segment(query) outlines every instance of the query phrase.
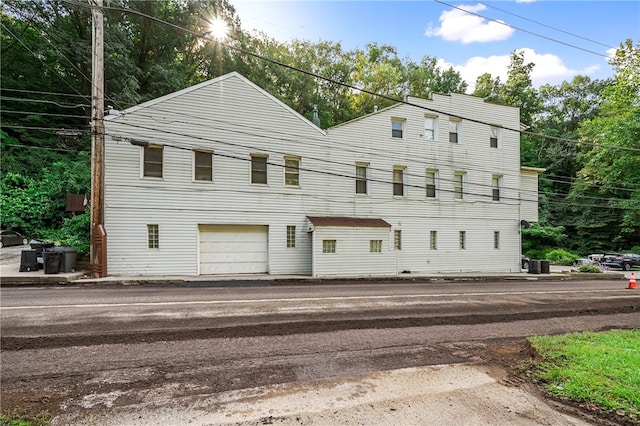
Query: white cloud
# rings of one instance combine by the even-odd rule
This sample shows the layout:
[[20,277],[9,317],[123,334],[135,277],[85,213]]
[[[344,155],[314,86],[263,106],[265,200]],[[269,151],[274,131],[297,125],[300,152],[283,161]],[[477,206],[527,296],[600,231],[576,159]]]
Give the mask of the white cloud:
[[486,9],[485,5],[480,4],[473,6],[458,6],[461,8],[443,12],[439,17],[440,27],[433,28],[432,24],[430,23],[425,33],[427,37],[439,36],[448,41],[458,41],[467,44],[477,42],[488,42],[506,40],[516,31],[512,28],[494,21],[489,21],[481,17],[464,12],[466,11],[474,13]]
[[[518,49],[524,52],[524,57],[525,63],[534,63],[535,65],[531,73],[532,85],[537,88],[545,84],[550,84],[555,85],[565,81],[571,80],[575,75],[590,75],[595,73],[600,67],[600,65],[595,64],[580,70],[575,70],[570,68],[565,65],[560,57],[552,54],[540,54],[529,48]],[[452,66],[469,85],[468,93],[474,90],[477,77],[485,73],[490,73],[493,78],[499,77],[502,83],[506,82],[508,69],[510,62],[510,54],[505,55],[494,55],[487,57],[482,57],[478,56],[469,58],[464,64],[460,65],[451,64],[443,60],[438,60],[438,65],[443,69],[447,69]]]

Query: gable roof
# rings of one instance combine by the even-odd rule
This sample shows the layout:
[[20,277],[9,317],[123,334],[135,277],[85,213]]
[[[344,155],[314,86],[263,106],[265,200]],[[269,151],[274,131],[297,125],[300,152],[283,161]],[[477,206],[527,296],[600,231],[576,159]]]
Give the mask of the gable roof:
[[116,120],[120,117],[135,113],[137,111],[145,109],[169,100],[198,90],[212,85],[223,84],[226,80],[237,79],[250,88],[258,92],[270,100],[279,107],[284,109],[290,114],[305,124],[309,126],[314,130],[324,135],[327,133],[309,120],[275,97],[236,71],[212,79],[148,101],[138,105],[120,111],[118,115],[105,115],[104,120]]

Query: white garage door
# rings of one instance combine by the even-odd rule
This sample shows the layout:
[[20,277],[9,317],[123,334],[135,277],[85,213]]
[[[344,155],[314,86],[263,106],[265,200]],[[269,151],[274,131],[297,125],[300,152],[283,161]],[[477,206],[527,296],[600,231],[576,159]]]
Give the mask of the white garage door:
[[200,274],[225,274],[248,273],[266,273],[268,269],[268,226],[230,225],[199,225],[200,238],[199,242],[200,264]]

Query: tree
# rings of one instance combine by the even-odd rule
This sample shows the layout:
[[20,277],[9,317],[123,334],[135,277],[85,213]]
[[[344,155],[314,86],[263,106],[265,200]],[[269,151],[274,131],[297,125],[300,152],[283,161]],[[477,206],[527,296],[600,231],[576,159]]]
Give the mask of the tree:
[[439,68],[437,64],[437,59],[429,56],[424,56],[419,64],[410,61],[407,65],[408,85],[408,91],[412,96],[424,98],[428,98],[432,92],[441,93],[465,93],[467,88],[467,84],[458,73],[452,67],[444,71]]
[[640,45],[633,45],[632,40],[626,40],[618,49],[615,56],[610,61],[616,72],[614,84],[605,88],[600,112],[596,117],[583,121],[579,127],[580,140],[584,143],[585,151],[579,155],[584,167],[577,173],[583,183],[572,188],[572,195],[576,197],[594,194],[600,197],[597,201],[581,208],[581,220],[577,227],[580,232],[593,234],[596,229],[600,237],[596,243],[619,249],[629,248],[637,244],[640,233],[640,144]]

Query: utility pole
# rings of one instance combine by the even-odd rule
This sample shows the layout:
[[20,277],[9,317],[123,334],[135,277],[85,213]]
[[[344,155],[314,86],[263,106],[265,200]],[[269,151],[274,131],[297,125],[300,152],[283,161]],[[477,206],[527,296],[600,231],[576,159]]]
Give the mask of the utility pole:
[[92,133],[92,155],[91,204],[91,248],[90,259],[92,273],[100,277],[106,276],[106,251],[102,248],[106,247],[106,235],[104,235],[104,130],[104,59],[103,20],[103,0],[89,0],[92,5],[92,117],[91,125]]

